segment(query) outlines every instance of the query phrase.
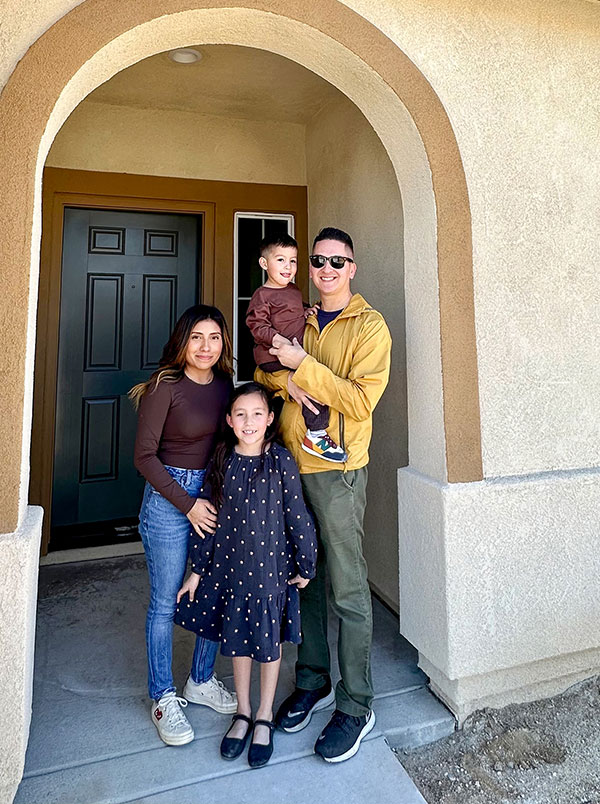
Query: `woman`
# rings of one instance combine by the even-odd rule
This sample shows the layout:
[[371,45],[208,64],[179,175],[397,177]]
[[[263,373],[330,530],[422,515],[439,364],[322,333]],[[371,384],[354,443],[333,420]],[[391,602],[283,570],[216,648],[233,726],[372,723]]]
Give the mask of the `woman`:
[[218,308],[198,304],[183,313],[163,351],[158,369],[147,382],[132,387],[130,397],[139,410],[134,462],[137,469],[147,479],[140,515],[140,531],[147,561],[151,590],[146,626],[149,695],[153,701],[151,715],[160,737],[167,745],[183,745],[193,740],[194,732],[182,709],[188,701],[209,706],[220,713],[236,712],[237,700],[214,675],[214,665],[219,644],[197,637],[191,671],[183,691],[184,698],[177,697],[172,674],[172,635],[177,593],[182,584],[187,563],[189,534],[192,528],[200,535],[215,531],[217,509],[209,502],[198,498],[206,467],[223,424],[232,386],[232,348],[225,320]]

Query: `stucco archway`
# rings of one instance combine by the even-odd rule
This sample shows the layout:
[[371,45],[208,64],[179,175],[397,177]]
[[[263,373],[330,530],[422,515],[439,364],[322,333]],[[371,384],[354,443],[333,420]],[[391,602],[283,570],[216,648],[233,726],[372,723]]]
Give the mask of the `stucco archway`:
[[0,157],[7,190],[0,213],[4,220],[4,277],[9,278],[0,301],[14,339],[7,370],[17,381],[2,390],[4,404],[14,415],[0,424],[3,443],[7,444],[7,469],[0,487],[0,508],[4,515],[1,530],[12,531],[26,506],[34,328],[39,244],[41,170],[52,139],[72,109],[98,85],[131,64],[158,51],[197,42],[239,44],[268,49],[299,62],[332,83],[354,101],[380,136],[398,176],[405,206],[410,464],[439,480],[468,481],[482,477],[472,279],[470,220],[466,183],[454,134],[438,97],[414,64],[374,26],[335,0],[300,9],[288,0],[246,0],[226,9],[224,2],[167,0],[124,6],[113,0],[88,0],[66,15],[35,43],[15,70],[0,99],[3,135]]
[[15,69],[0,98],[0,163],[5,186],[0,205],[3,271],[0,280],[0,312],[5,323],[5,374],[11,380],[2,384],[0,395],[6,414],[0,420],[0,436],[4,449],[4,469],[0,483],[0,531],[10,534],[3,562],[14,627],[0,642],[7,684],[17,688],[23,717],[13,719],[13,732],[5,734],[12,780],[19,781],[27,738],[30,708],[36,571],[40,528],[39,510],[27,509],[34,348],[41,220],[41,176],[50,143],[71,111],[97,86],[136,61],[163,50],[199,43],[235,44],[270,50],[300,63],[337,87],[357,105],[379,136],[396,171],[404,203],[406,309],[410,464],[441,483],[480,480],[482,467],[473,296],[470,210],[466,183],[456,139],[441,102],[423,75],[397,46],[372,25],[337,0],[299,6],[291,0],[142,0],[130,5],[114,0],[86,0],[56,23],[30,49]]

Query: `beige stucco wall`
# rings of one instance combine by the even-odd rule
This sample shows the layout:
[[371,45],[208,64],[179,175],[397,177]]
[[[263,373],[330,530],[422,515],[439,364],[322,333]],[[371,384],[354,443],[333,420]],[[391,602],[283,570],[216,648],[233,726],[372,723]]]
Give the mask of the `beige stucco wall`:
[[598,157],[600,122],[600,4],[581,1],[537,0],[515,3],[510,0],[445,0],[435,3],[413,0],[399,4],[384,0],[353,0],[350,5],[377,25],[411,56],[440,95],[457,135],[467,178],[472,213],[477,340],[484,468],[486,477],[599,465],[600,420],[597,404],[600,393],[600,304],[599,246],[597,211],[600,204],[600,161]]
[[3,582],[0,586],[0,683],[3,690],[10,690],[11,706],[11,716],[6,719],[0,738],[0,802],[10,804],[21,776],[27,743],[32,709],[33,660],[36,620],[38,569],[43,510],[36,506],[30,506],[19,528],[12,534],[0,534],[0,551]]
[[404,260],[402,204],[397,179],[388,156],[375,132],[357,108],[341,95],[338,100],[319,113],[307,127],[306,142],[309,209],[309,240],[322,226],[331,225],[348,231],[354,239],[358,269],[352,287],[384,314],[393,337],[393,364],[388,388],[375,413],[369,472],[369,501],[365,524],[365,551],[369,566],[369,578],[375,589],[394,607],[398,607],[398,535],[396,469],[408,463],[408,427],[406,401],[406,370],[404,320]]
[[297,123],[235,119],[177,110],[150,109],[83,101],[70,116],[56,137],[48,155],[47,164],[53,167],[217,180],[302,185],[306,183],[304,126]]
[[32,43],[37,39],[55,22],[70,10],[80,4],[84,0],[23,0],[0,0],[0,18],[2,22],[0,26],[0,87],[4,85],[19,60],[25,53]]
[[600,499],[600,473],[596,470],[548,473],[524,478],[497,479],[465,484],[441,484],[409,468],[399,470],[399,517],[410,538],[400,540],[400,611],[402,631],[419,650],[421,666],[433,681],[434,687],[461,719],[477,708],[542,697],[560,692],[579,679],[598,673],[600,666],[600,556],[597,548]]

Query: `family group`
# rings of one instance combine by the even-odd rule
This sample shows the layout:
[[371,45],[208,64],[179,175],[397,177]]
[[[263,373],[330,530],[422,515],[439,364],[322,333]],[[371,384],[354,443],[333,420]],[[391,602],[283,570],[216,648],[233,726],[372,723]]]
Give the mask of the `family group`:
[[[151,592],[146,624],[148,682],[152,720],[166,745],[183,745],[194,739],[194,732],[183,710],[191,702],[234,716],[219,748],[224,759],[236,759],[247,747],[250,767],[266,765],[272,755],[274,730],[296,732],[306,727],[314,713],[335,704],[334,713],[315,744],[315,753],[330,763],[351,758],[375,723],[371,669],[372,611],[362,540],[373,410],[384,391],[389,377],[391,340],[384,317],[349,287],[357,269],[352,238],[340,229],[325,228],[315,238],[309,259],[310,277],[321,299],[309,308],[294,282],[298,261],[297,241],[285,234],[262,240],[259,262],[267,277],[248,307],[247,323],[254,339],[255,381],[234,388],[232,347],[224,317],[218,309],[205,305],[192,306],[178,320],[155,373],[129,393],[139,412],[134,464],[146,480],[139,525],[147,562]],[[172,679],[173,623],[196,633],[192,667],[180,698]],[[282,645],[283,641],[298,644],[295,688],[273,716]],[[339,620],[339,681],[333,690],[327,630],[328,578],[333,612]],[[213,672],[218,650],[232,660],[235,692],[229,691]],[[260,703],[254,715],[251,708],[250,683],[253,660],[260,664]],[[277,396],[284,401],[278,416],[273,402]]]

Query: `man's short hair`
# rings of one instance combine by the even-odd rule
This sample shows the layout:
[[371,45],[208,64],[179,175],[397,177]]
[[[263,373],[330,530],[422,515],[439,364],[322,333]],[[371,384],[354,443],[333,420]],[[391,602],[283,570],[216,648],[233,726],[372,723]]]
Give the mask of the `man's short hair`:
[[276,247],[283,248],[294,248],[298,251],[298,245],[296,240],[290,235],[282,233],[283,234],[278,234],[266,236],[261,242],[259,247],[260,251],[260,256],[264,257],[267,252]]
[[344,231],[334,227],[325,227],[318,233],[313,242],[312,250],[318,242],[325,240],[335,240],[344,244],[349,248],[354,256],[354,248],[352,238]]

